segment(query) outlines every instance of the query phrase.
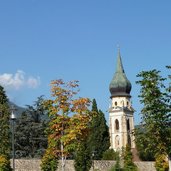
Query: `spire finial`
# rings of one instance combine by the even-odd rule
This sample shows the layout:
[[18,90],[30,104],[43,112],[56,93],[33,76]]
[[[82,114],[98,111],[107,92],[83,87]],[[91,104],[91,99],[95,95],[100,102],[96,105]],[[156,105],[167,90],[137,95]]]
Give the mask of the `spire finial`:
[[120,47],[118,45],[118,57],[117,61],[116,72],[124,72],[123,66],[122,63],[120,51]]
[[117,44],[118,53],[120,53],[120,46],[121,45]]

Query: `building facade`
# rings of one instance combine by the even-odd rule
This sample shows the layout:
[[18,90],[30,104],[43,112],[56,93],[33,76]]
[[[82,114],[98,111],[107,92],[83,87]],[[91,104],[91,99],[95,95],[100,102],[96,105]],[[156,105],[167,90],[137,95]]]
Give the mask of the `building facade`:
[[133,136],[134,124],[134,118],[133,113],[134,115],[134,110],[131,103],[131,97],[130,92],[132,87],[130,82],[127,78],[123,67],[120,52],[119,50],[118,54],[116,68],[115,72],[110,84],[109,88],[111,95],[111,100],[109,110],[109,128],[111,148],[115,150],[115,151],[120,150],[128,144],[132,147],[130,148],[135,148],[134,135]]

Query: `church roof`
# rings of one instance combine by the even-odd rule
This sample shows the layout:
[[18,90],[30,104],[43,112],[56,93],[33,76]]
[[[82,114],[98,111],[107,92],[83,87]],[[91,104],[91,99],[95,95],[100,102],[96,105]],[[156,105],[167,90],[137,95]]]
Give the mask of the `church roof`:
[[112,80],[111,81],[109,88],[111,94],[111,98],[114,97],[126,96],[130,97],[131,85],[130,81],[128,80],[124,71],[124,69],[122,63],[120,52],[120,51],[119,49],[117,60],[116,70]]

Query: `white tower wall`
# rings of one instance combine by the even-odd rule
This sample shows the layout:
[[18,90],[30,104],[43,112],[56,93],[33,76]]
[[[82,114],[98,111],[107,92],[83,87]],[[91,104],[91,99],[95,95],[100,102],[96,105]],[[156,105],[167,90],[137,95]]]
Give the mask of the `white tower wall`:
[[121,147],[126,147],[127,143],[131,145],[131,148],[135,148],[134,136],[133,134],[134,128],[133,109],[129,97],[113,97],[111,101],[111,106],[109,110],[109,119],[110,125],[109,127],[111,146],[114,150],[119,150],[123,148]]

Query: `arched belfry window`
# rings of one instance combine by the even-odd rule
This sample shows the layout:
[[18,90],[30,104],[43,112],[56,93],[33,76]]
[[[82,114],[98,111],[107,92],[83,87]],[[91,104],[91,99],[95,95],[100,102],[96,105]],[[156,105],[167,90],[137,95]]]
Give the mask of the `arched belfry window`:
[[130,123],[128,118],[127,121],[127,131],[130,131]]
[[115,121],[115,130],[118,131],[119,131],[119,122],[117,118]]

